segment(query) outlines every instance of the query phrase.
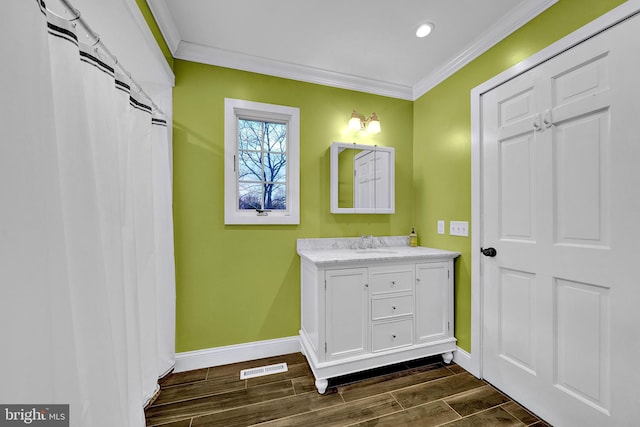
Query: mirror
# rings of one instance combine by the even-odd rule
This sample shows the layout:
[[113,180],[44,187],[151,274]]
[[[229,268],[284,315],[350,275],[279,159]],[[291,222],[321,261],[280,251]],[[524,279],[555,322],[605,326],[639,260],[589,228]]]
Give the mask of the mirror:
[[331,146],[330,152],[331,156],[331,213],[359,213],[389,214],[395,212],[394,148],[373,146],[348,143],[334,142]]

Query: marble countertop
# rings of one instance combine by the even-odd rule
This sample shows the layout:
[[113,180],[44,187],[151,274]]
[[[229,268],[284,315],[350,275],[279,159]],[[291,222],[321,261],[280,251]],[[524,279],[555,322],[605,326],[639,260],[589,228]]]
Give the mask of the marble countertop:
[[424,247],[410,247],[408,236],[387,236],[379,237],[302,239],[297,240],[297,251],[300,257],[305,258],[316,264],[331,264],[353,262],[367,262],[388,260],[393,261],[447,260],[457,257],[459,253],[440,249]]

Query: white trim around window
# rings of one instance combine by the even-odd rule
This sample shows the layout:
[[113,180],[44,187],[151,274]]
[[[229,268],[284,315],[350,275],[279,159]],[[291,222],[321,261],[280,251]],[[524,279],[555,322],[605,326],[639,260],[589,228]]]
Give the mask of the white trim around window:
[[[225,207],[225,225],[255,224],[290,224],[295,225],[300,223],[299,193],[300,189],[300,162],[299,158],[300,134],[300,117],[298,108],[235,99],[225,98],[225,118],[224,122],[225,148]],[[260,211],[249,209],[239,209],[239,183],[238,172],[239,168],[238,125],[239,119],[245,119],[261,121],[273,121],[287,124],[286,151],[286,209],[277,209]]]

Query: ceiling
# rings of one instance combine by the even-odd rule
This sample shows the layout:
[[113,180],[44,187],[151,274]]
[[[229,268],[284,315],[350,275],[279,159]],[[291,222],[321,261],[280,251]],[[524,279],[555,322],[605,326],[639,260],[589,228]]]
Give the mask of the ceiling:
[[[414,100],[550,6],[558,0],[401,0],[393,2],[388,0],[349,1],[335,0],[236,0],[232,1],[192,0],[147,0],[175,59],[182,59],[400,98]],[[429,21],[436,26],[431,35],[421,40],[414,35],[418,25]]]

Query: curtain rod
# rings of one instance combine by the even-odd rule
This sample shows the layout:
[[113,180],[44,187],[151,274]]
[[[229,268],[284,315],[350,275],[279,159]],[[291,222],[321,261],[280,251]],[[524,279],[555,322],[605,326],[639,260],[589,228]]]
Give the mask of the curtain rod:
[[164,115],[161,109],[157,106],[153,100],[133,78],[130,72],[125,69],[123,65],[119,63],[117,57],[111,53],[105,44],[100,39],[100,35],[91,29],[87,22],[81,17],[81,12],[77,9],[67,0],[58,0],[68,11],[75,16],[68,21],[76,21],[80,25],[87,35],[95,41],[93,46],[97,49],[98,47],[109,57],[114,61],[114,66],[117,66],[121,72],[128,76],[136,90],[139,93],[149,100],[153,109],[163,115]]

